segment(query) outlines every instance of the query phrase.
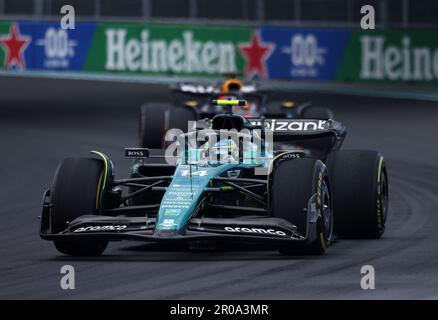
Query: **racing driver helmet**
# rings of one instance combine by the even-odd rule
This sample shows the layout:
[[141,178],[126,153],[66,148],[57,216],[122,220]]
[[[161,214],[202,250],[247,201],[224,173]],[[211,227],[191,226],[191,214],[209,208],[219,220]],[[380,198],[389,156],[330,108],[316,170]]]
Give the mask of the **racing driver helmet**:
[[209,152],[210,158],[218,160],[221,164],[225,163],[236,162],[239,160],[239,149],[237,145],[233,139],[224,139],[215,143],[209,148]]
[[226,94],[231,93],[241,93],[243,85],[242,81],[237,79],[233,79],[235,78],[231,79],[225,80],[222,86],[222,93]]

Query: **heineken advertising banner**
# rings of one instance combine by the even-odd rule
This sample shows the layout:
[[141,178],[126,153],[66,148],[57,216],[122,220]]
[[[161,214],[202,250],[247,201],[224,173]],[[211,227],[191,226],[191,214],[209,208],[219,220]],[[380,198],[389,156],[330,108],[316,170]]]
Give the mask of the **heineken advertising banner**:
[[93,24],[84,23],[78,24],[76,30],[64,30],[60,28],[59,23],[9,22],[0,22],[0,66],[4,69],[27,70],[59,70],[82,71],[86,57],[88,56],[89,50],[96,26]]
[[411,31],[407,32],[399,31],[388,31],[382,32],[376,31],[374,32],[353,32],[351,36],[344,54],[341,65],[334,80],[349,81],[390,82],[398,81],[419,82],[438,82],[438,31]]
[[34,22],[15,21],[0,23],[0,68],[10,70],[68,71],[109,74],[142,74],[152,76],[171,76],[215,77],[229,73],[242,74],[251,79],[307,80],[330,81],[379,82],[438,82],[438,39],[436,31],[404,31],[400,30],[368,31],[329,28],[323,29],[268,27],[259,28],[148,24],[92,23],[76,23],[75,30],[63,30],[56,22]]
[[89,50],[89,55],[84,64],[84,71],[135,73],[166,75],[202,76],[214,76],[226,73],[236,73],[242,70],[245,62],[238,46],[249,38],[251,30],[247,28],[198,27],[154,25],[150,26],[136,25],[106,24],[99,24],[95,32],[94,40]]
[[345,48],[351,34],[350,30],[334,29],[306,29],[276,28],[272,27],[270,28],[262,28],[262,33],[263,41],[272,44],[272,53],[267,60],[267,64],[270,78],[274,79],[319,80],[334,80],[343,57]]

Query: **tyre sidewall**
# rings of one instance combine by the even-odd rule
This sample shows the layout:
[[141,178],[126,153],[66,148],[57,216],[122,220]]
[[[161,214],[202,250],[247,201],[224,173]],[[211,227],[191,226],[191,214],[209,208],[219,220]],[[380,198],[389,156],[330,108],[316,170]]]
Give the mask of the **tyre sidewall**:
[[[102,161],[94,158],[67,158],[61,163],[56,172],[52,186],[51,193],[51,199],[52,205],[50,214],[51,220],[51,232],[56,234],[66,229],[71,222],[80,216],[88,214],[92,215],[97,214],[97,210],[100,205],[98,201],[100,193],[105,188],[102,184],[104,171]],[[96,256],[102,254],[107,246],[108,241],[93,240],[57,241],[53,243],[60,253],[76,256]]]
[[[326,232],[323,221],[322,192],[323,185],[326,185],[330,193],[330,184],[325,165],[319,160],[305,158],[303,159],[293,159],[283,160],[274,166],[274,174],[272,184],[272,206],[273,216],[282,218],[297,226],[297,230],[301,233],[307,233],[308,240],[305,246],[300,251],[319,254],[324,253],[332,238],[332,225],[333,217],[330,211],[330,231]],[[281,253],[293,253],[297,252],[293,246],[280,248]],[[311,215],[317,221],[308,224],[308,215]]]
[[101,176],[103,173],[103,165],[101,160],[90,158],[67,158],[58,167],[52,184],[51,193],[51,198],[52,206],[51,210],[52,222],[52,232],[56,233],[65,229],[68,223],[72,221],[80,215],[97,213],[97,196],[98,190],[103,188],[98,184],[102,181]]
[[334,201],[334,221],[335,233],[340,236],[346,238],[378,238],[384,233],[385,227],[385,221],[382,210],[386,210],[387,215],[387,205],[382,202],[381,191],[381,178],[385,179],[387,189],[388,183],[385,163],[383,158],[378,152],[366,150],[342,150],[330,154],[327,161],[332,182]]

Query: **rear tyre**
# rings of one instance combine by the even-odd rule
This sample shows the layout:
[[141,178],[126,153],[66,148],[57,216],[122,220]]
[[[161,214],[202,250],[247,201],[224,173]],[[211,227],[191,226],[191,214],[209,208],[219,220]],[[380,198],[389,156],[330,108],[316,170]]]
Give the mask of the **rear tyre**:
[[277,101],[279,102],[270,103],[267,107],[267,109],[264,115],[267,118],[286,118],[288,113],[294,115],[293,109],[287,109],[282,106],[282,102]]
[[[284,254],[323,254],[331,241],[333,232],[333,221],[330,185],[325,166],[321,161],[307,158],[288,160],[281,161],[275,169],[272,184],[272,212],[273,216],[287,220],[296,226],[298,232],[304,235],[306,235],[308,214],[314,214],[314,222],[309,224],[308,239],[310,240],[304,245],[286,245],[279,248],[280,252]],[[316,195],[315,201],[316,209],[313,213],[309,205],[311,198]]]
[[332,110],[328,108],[324,107],[313,106],[309,106],[304,108],[301,112],[301,118],[306,119],[322,119],[320,120],[334,119],[334,115]]
[[176,107],[170,104],[156,103],[151,104],[146,104],[141,107],[140,114],[139,134],[140,146],[146,148],[159,149],[163,149],[172,142],[165,141],[165,135],[169,129],[178,129],[184,132],[188,132],[188,121],[194,121],[197,119],[196,112],[188,107]]
[[330,154],[327,160],[327,164],[331,178],[333,191],[334,207],[334,227],[335,233],[341,237],[348,238],[378,238],[384,233],[388,210],[388,180],[385,162],[382,156],[378,153],[374,151],[362,150],[342,150]]
[[[51,191],[51,224],[52,232],[56,234],[66,229],[71,221],[80,216],[86,214],[97,214],[98,200],[98,196],[102,189],[103,166],[102,161],[91,158],[67,158],[60,164],[55,175]],[[58,251],[64,254],[76,256],[94,256],[101,255],[107,246],[107,241],[81,241],[55,241],[54,244]]]
[[169,125],[169,119],[171,111],[174,107],[170,104],[156,103],[148,103],[141,106],[140,112],[139,125],[139,145],[144,148],[150,148],[157,149],[164,148],[164,135],[166,132]]
[[[189,121],[197,121],[197,115],[194,109],[184,106],[179,107],[175,107],[172,111],[169,118],[169,129],[178,129],[185,133],[189,131]],[[174,137],[173,141],[166,141],[165,144],[167,146],[177,139]]]

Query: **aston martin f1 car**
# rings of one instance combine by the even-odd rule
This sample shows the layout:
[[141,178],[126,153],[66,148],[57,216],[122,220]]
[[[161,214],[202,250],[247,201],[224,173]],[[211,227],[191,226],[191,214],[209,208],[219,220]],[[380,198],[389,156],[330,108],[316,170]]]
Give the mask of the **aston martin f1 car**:
[[176,128],[187,131],[187,122],[207,118],[211,118],[215,115],[224,113],[224,107],[211,104],[211,100],[222,99],[245,99],[248,103],[243,107],[236,106],[232,112],[251,118],[259,118],[263,116],[269,118],[284,118],[291,119],[295,118],[334,119],[333,113],[329,108],[313,105],[308,101],[299,103],[291,100],[277,101],[270,101],[270,91],[261,87],[256,83],[245,83],[229,74],[226,80],[208,84],[194,83],[176,83],[169,87],[171,103],[149,102],[141,106],[139,121],[139,146],[147,148],[163,148],[167,146],[164,135],[170,128]]
[[384,159],[378,152],[363,150],[340,150],[346,134],[346,127],[338,121],[315,119],[249,119],[232,111],[237,107],[245,106],[247,102],[239,100],[214,100],[213,104],[223,106],[225,111],[206,122],[202,129],[195,128],[178,136],[174,144],[163,153],[154,153],[148,148],[125,148],[125,156],[134,159],[129,178],[115,179],[113,162],[104,153],[93,151],[93,157],[65,159],[58,167],[51,188],[44,192],[40,231],[41,238],[53,241],[58,251],[65,254],[82,256],[99,255],[103,253],[109,241],[130,240],[195,243],[250,242],[269,244],[284,254],[323,254],[335,238],[378,238],[384,233],[388,207],[388,178]]

